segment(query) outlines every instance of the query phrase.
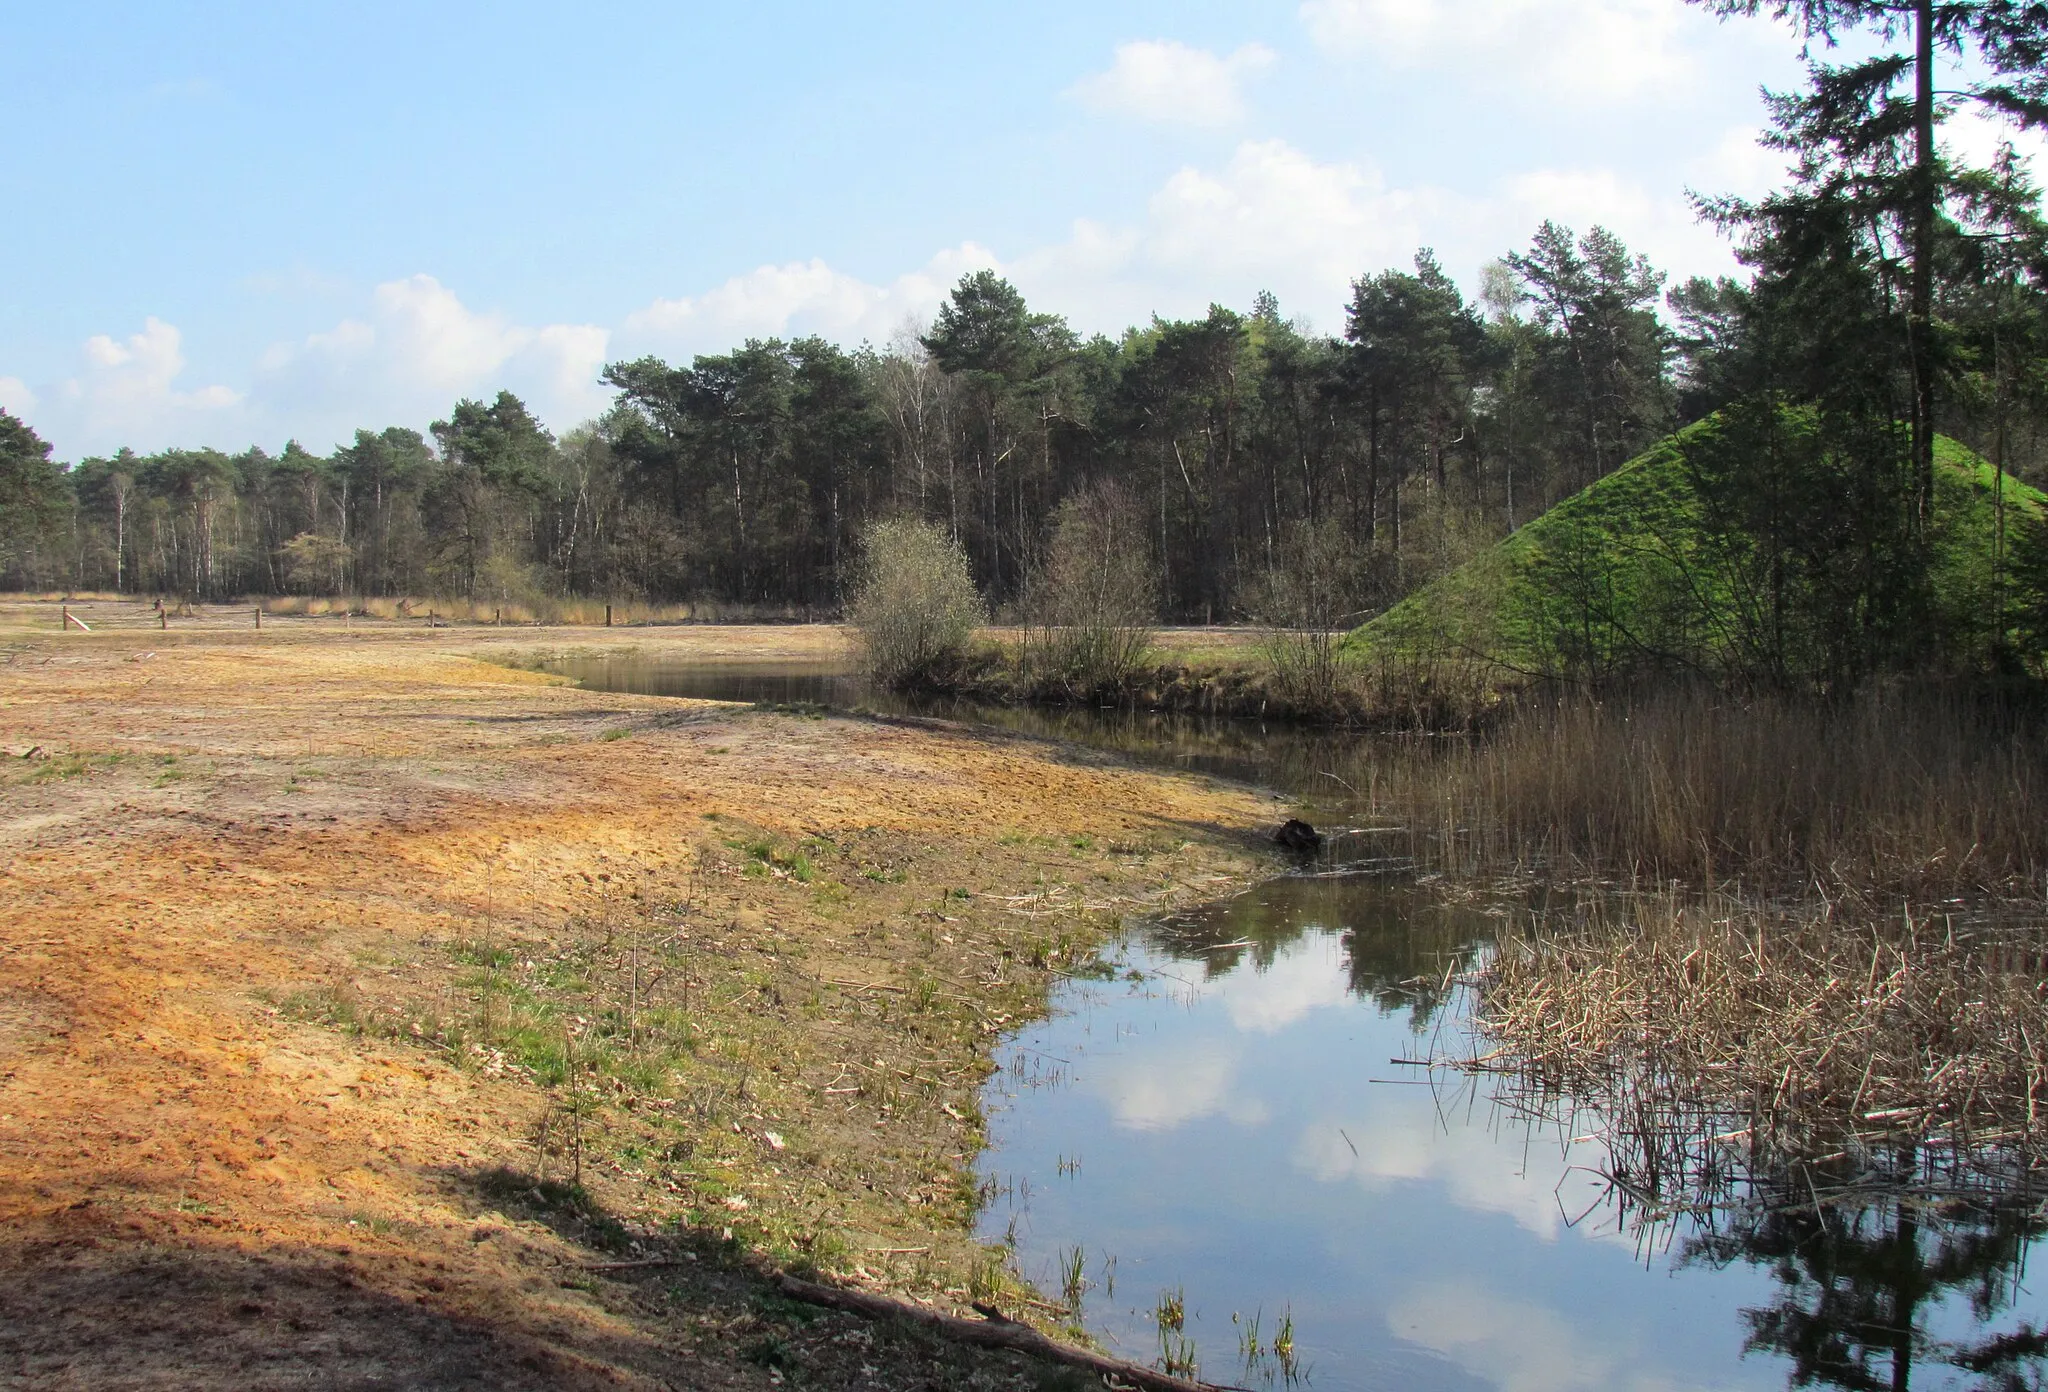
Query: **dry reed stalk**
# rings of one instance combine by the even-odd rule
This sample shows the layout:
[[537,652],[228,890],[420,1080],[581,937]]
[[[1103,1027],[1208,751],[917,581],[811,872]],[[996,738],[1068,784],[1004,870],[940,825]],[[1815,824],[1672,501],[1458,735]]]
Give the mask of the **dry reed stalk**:
[[1435,857],[1454,869],[1482,872],[1536,865],[1713,887],[1735,878],[1817,886],[1829,894],[1901,893],[1922,898],[1967,893],[2039,896],[2048,866],[2048,745],[2036,717],[1947,690],[1884,688],[1836,705],[1679,688],[1608,700],[1579,697],[1522,708],[1483,738],[1389,753],[1371,781],[1375,813],[1439,831]]
[[1555,1124],[1581,1127],[1588,1111],[1613,1157],[1612,1178],[1662,1203],[1727,1169],[1724,1144],[1733,1136],[1782,1158],[1943,1151],[1958,1168],[2030,1172],[2048,1162],[2048,1134],[2037,1123],[2048,1082],[2048,995],[2041,942],[1911,915],[1864,932],[1824,914],[1796,915],[1720,899],[1690,904],[1664,899],[1640,905],[1627,921],[1597,921],[1571,932],[1506,933],[1481,982],[1477,1026],[1496,1051],[1478,1070],[1508,1074],[1503,1105]]

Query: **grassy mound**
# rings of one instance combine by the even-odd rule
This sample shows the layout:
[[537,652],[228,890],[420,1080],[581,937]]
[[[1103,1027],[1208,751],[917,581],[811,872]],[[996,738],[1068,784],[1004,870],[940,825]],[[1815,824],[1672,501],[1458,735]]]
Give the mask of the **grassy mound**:
[[[1741,667],[1753,655],[1744,649],[1771,623],[1768,564],[1749,540],[1710,526],[1698,464],[1709,451],[1729,446],[1722,419],[1710,417],[1666,439],[1461,567],[1430,584],[1350,635],[1349,654],[1382,665],[1465,657],[1504,673],[1534,676],[1599,674],[1652,663],[1711,671]],[[1983,653],[1999,634],[1999,478],[1989,463],[1945,436],[1937,441],[1936,522],[1928,559],[1927,620],[1953,652]],[[2017,519],[2044,516],[2048,496],[2008,476],[2001,483],[2008,546]],[[1804,428],[1788,415],[1787,438]]]

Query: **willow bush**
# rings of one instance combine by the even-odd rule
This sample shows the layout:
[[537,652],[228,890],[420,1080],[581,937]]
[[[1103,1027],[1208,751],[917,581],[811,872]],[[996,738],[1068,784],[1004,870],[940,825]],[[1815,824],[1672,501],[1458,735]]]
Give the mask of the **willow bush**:
[[867,671],[877,682],[896,687],[913,686],[941,679],[961,665],[975,630],[986,621],[986,609],[970,575],[965,551],[940,528],[916,519],[895,519],[871,525],[864,533],[860,571],[846,613],[855,628]]

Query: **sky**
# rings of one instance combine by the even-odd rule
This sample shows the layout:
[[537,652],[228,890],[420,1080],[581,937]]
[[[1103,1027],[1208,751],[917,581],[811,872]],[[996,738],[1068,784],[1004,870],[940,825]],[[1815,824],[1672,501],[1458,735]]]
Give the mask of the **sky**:
[[387,0],[42,4],[0,0],[0,72],[13,114],[0,141],[0,406],[26,419],[68,461],[127,446],[334,447],[360,427],[427,426],[460,399],[513,389],[557,432],[604,409],[603,364],[652,353],[677,362],[770,334],[883,345],[932,314],[962,273],[990,266],[1085,333],[1249,304],[1262,288],[1319,331],[1338,332],[1351,281],[1410,261],[1424,244],[1466,285],[1546,220],[1607,227],[1676,278],[1734,270],[1730,248],[1693,217],[1687,191],[1756,194],[1774,183],[1782,161],[1754,145],[1764,115],[1757,88],[1800,81],[1797,37],[1767,19],[1719,21],[1680,0],[1035,0],[1030,6],[912,0],[877,3]]

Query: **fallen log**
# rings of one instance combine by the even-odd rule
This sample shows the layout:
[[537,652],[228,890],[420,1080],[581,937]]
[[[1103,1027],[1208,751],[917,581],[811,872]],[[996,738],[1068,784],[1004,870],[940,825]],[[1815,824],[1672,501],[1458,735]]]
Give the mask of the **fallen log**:
[[972,1320],[953,1316],[896,1298],[812,1283],[783,1273],[776,1281],[783,1294],[807,1303],[845,1310],[872,1318],[897,1318],[924,1326],[947,1337],[978,1346],[1011,1350],[1117,1379],[1120,1383],[1161,1392],[1241,1392],[1245,1390],[1181,1378],[1130,1361],[1113,1358],[1052,1340],[1031,1327],[988,1309],[986,1319]]

